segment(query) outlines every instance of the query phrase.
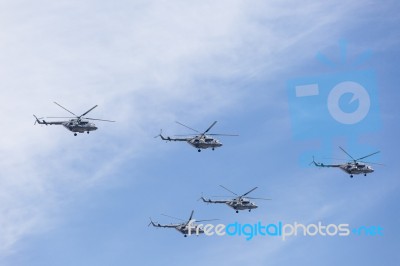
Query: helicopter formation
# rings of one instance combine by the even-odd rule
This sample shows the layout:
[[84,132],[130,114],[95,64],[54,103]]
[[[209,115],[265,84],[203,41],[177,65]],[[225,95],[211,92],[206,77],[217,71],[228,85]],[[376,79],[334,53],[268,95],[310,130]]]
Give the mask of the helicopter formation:
[[[175,141],[179,141],[186,142],[200,152],[203,149],[215,149],[223,146],[223,144],[213,136],[239,136],[236,134],[231,134],[209,133],[218,121],[215,121],[203,132],[197,130],[177,121],[176,123],[193,131],[197,134],[177,135],[172,137],[163,135],[161,131],[155,138],[159,137],[163,140],[168,142]],[[74,137],[79,133],[94,131],[99,128],[91,121],[116,122],[112,120],[85,117],[85,116],[99,105],[94,106],[79,116],[69,110],[58,103],[54,102],[58,106],[73,115],[73,117],[45,117],[50,119],[59,118],[69,119],[68,120],[58,121],[46,121],[43,117],[39,118],[34,114],[35,123],[43,125],[62,125],[68,130],[74,133]],[[255,187],[240,195],[221,185],[219,186],[234,195],[234,198],[222,200],[217,200],[201,196],[200,199],[207,204],[224,204],[235,210],[236,214],[244,210],[250,211],[258,208],[258,206],[253,200],[272,200],[267,198],[263,198],[249,197],[248,195],[259,187]],[[361,161],[364,159],[374,155],[381,151],[378,151],[356,159],[341,147],[339,147],[343,152],[351,158],[351,161],[341,164],[327,164],[316,162],[313,156],[312,164],[317,167],[328,168],[338,168],[350,175],[351,179],[355,175],[361,174],[366,175],[375,172],[370,164],[380,164]],[[197,235],[205,232],[196,222],[193,218],[194,210],[192,210],[188,220],[186,220],[163,214],[161,215],[171,218],[182,221],[179,223],[161,224],[153,221],[150,217],[149,226],[160,228],[173,228],[187,237],[187,235],[195,234]],[[211,219],[207,220],[197,220],[197,222],[208,221],[213,221],[218,219]]]

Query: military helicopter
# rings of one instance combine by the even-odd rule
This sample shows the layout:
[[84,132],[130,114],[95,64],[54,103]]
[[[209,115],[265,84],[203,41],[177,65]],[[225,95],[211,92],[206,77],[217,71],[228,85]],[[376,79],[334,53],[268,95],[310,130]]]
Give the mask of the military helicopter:
[[[376,154],[380,152],[380,151],[375,152],[365,156],[355,159],[347,152],[341,147],[339,146],[340,149],[352,159],[353,160],[343,164],[341,164],[325,165],[327,164],[319,163],[315,162],[314,157],[312,162],[315,166],[320,167],[337,167],[349,174],[352,179],[354,174],[364,174],[365,177],[368,173],[370,173],[374,172],[374,169],[369,165],[365,162],[359,160],[361,160]],[[369,163],[371,164],[375,164],[379,165],[381,164],[373,163]]]
[[48,122],[46,121],[42,118],[38,118],[34,115],[32,116],[34,116],[36,120],[34,124],[39,123],[37,124],[52,125],[62,125],[67,129],[72,132],[74,132],[74,136],[77,136],[77,133],[82,133],[86,132],[89,134],[90,131],[94,131],[98,129],[95,124],[84,120],[93,120],[110,122],[114,122],[116,121],[99,119],[85,117],[85,115],[89,113],[91,111],[99,105],[96,105],[81,115],[79,116],[70,111],[56,102],[53,102],[57,105],[68,112],[75,116],[76,117],[47,117],[50,118],[70,118],[70,120],[66,121],[54,121]]
[[[193,234],[198,235],[204,233],[204,231],[202,227],[195,223],[196,221],[195,219],[191,219],[193,218],[194,211],[193,209],[188,220],[186,221],[182,219],[163,214],[161,215],[171,218],[176,219],[182,221],[181,223],[169,224],[162,224],[154,222],[153,222],[151,218],[150,217],[150,222],[148,226],[152,225],[154,227],[169,228],[173,228],[175,229],[184,235],[184,237],[187,237],[187,235],[191,235]],[[208,220],[200,220],[196,222],[209,221],[213,221],[218,219],[210,219]]]
[[270,199],[261,198],[247,197],[245,199],[245,195],[246,196],[253,191],[259,187],[255,187],[249,191],[241,195],[239,195],[225,187],[221,185],[219,186],[221,187],[233,194],[237,196],[237,197],[231,200],[216,200],[206,199],[202,196],[201,198],[203,202],[208,203],[223,203],[234,209],[238,214],[240,209],[241,210],[248,210],[249,212],[253,209],[259,208],[258,207],[255,203],[250,201],[249,199],[251,199],[272,200]]
[[192,136],[194,137],[178,138],[164,137],[162,134],[162,129],[159,135],[155,136],[155,138],[159,137],[163,140],[168,141],[185,141],[189,144],[198,149],[198,152],[201,152],[201,149],[205,149],[210,148],[213,150],[218,147],[219,147],[223,146],[221,142],[215,138],[211,137],[212,136],[237,136],[239,135],[231,134],[205,134],[209,132],[209,130],[218,122],[216,121],[215,121],[203,132],[202,133],[177,121],[175,122],[193,131],[198,133],[199,134],[187,135],[175,135],[178,136]]

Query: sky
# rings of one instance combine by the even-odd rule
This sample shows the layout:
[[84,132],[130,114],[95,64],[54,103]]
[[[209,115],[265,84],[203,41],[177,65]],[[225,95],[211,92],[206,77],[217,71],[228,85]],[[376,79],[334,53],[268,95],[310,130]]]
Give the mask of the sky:
[[[399,182],[397,173],[399,140],[398,69],[400,62],[400,20],[397,1],[284,1],[126,1],[2,0],[0,4],[0,115],[2,130],[0,141],[0,266],[86,265],[244,265],[399,265]],[[345,223],[356,226],[382,226],[384,236],[314,237],[293,237],[285,240],[269,237],[257,237],[249,241],[242,237],[185,237],[175,230],[148,227],[149,217],[159,223],[177,222],[161,213],[187,219],[193,209],[196,219],[219,219],[218,223],[277,223]],[[371,89],[371,110],[364,122],[347,127],[340,127],[327,115],[325,81],[339,82],[350,77]],[[116,123],[97,122],[98,131],[76,136],[62,127],[34,125],[33,113],[39,117],[69,115],[54,103],[56,101],[79,115],[98,104],[89,117],[116,120]],[[201,131],[217,120],[212,133],[240,134],[238,137],[220,137],[224,147],[200,152],[185,143],[168,143],[155,138],[162,128],[165,135],[193,133],[174,122],[179,121]],[[331,163],[333,158],[349,159],[337,147],[341,146],[357,158],[379,150],[379,154],[367,160],[381,165],[373,165],[375,172],[366,176],[358,175],[353,178],[338,169],[320,169],[308,165],[314,154],[316,160]],[[229,195],[218,185],[223,185],[240,194],[258,186],[251,196],[268,198],[272,201],[257,201],[258,209],[237,214],[225,205],[206,205],[198,200],[200,196]],[[321,85],[321,98],[311,104],[292,97],[293,85],[301,80]],[[340,104],[352,112],[358,105],[344,96]],[[354,63],[366,52],[372,56],[358,64]],[[318,54],[326,56],[331,65],[318,61]]]

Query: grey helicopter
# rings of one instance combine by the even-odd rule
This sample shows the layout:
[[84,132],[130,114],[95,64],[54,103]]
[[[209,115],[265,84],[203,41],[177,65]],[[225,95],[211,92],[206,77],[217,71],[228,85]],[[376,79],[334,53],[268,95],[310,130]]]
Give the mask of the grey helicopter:
[[[193,209],[188,220],[187,221],[182,219],[167,215],[163,214],[161,215],[171,218],[176,219],[182,221],[181,223],[162,224],[155,222],[154,223],[150,217],[150,222],[148,226],[152,225],[153,227],[164,228],[173,228],[184,235],[185,238],[189,235],[197,235],[205,233],[202,227],[203,226],[196,224],[196,219],[193,219],[194,210]],[[208,220],[198,220],[197,222],[208,221],[213,221],[218,219],[210,219]]]
[[235,213],[239,213],[239,210],[248,210],[250,213],[252,209],[254,209],[258,208],[258,207],[255,203],[250,201],[250,199],[252,199],[271,200],[272,199],[259,198],[249,197],[245,197],[253,191],[259,187],[255,187],[249,191],[241,195],[239,195],[225,187],[221,185],[219,186],[223,188],[238,197],[235,198],[230,200],[215,200],[207,199],[202,196],[201,197],[202,201],[206,203],[226,204],[228,206],[232,208],[237,212]]
[[186,142],[195,148],[197,148],[199,153],[200,151],[201,153],[201,149],[205,149],[210,148],[213,150],[216,148],[221,147],[223,144],[217,139],[211,136],[239,136],[235,134],[207,134],[210,130],[217,122],[218,121],[214,121],[204,132],[201,132],[185,125],[177,121],[175,122],[177,123],[197,133],[198,134],[178,135],[174,135],[177,136],[186,136],[188,137],[180,138],[174,138],[168,137],[170,136],[164,137],[162,134],[162,130],[161,130],[159,135],[155,136],[155,138],[159,137],[163,140],[168,141],[184,141]]
[[46,125],[61,125],[65,127],[67,129],[72,132],[74,132],[74,136],[77,136],[77,133],[82,133],[87,132],[88,135],[90,131],[94,131],[98,129],[98,128],[94,123],[87,121],[90,120],[103,121],[110,122],[114,122],[116,121],[100,119],[92,118],[85,117],[88,113],[98,106],[99,105],[96,105],[81,115],[79,116],[62,106],[56,102],[53,102],[57,105],[68,112],[75,116],[76,117],[46,117],[49,118],[67,118],[70,120],[66,121],[46,121],[42,118],[44,117],[39,118],[34,115],[32,116],[34,116],[36,120],[34,124],[39,123],[37,124]]
[[340,149],[352,159],[353,160],[346,163],[340,164],[327,164],[319,163],[315,162],[314,157],[312,162],[315,166],[320,167],[336,167],[342,170],[348,174],[350,174],[350,178],[353,178],[353,175],[358,174],[364,174],[364,176],[375,171],[374,170],[370,165],[367,164],[373,164],[382,165],[377,163],[365,162],[359,160],[361,160],[376,154],[380,152],[380,151],[375,152],[365,156],[355,159],[347,152],[341,147],[339,146]]

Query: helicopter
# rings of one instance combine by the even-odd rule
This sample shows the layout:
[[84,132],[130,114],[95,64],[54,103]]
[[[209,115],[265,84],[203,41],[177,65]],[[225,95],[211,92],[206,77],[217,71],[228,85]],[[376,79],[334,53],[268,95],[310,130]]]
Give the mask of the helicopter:
[[[365,162],[359,160],[361,160],[376,154],[380,152],[380,151],[375,152],[365,156],[355,159],[347,152],[341,147],[339,146],[340,149],[352,159],[353,160],[343,164],[341,164],[325,165],[327,164],[319,163],[315,162],[314,157],[312,162],[315,166],[320,167],[337,167],[349,174],[352,179],[354,174],[364,174],[364,177],[365,176],[370,173],[374,172],[374,169],[369,165]],[[381,164],[373,163],[369,163],[371,164],[375,164],[379,165]]]
[[225,187],[221,185],[219,186],[221,187],[233,194],[237,196],[237,197],[231,200],[216,200],[206,199],[202,196],[201,198],[203,202],[208,203],[223,203],[232,208],[237,212],[235,213],[239,213],[239,210],[248,210],[250,213],[252,209],[254,209],[258,208],[258,207],[255,203],[250,201],[249,199],[251,199],[272,200],[270,199],[260,198],[248,197],[244,198],[253,191],[259,187],[255,187],[249,191],[241,195],[239,195]]
[[93,120],[110,122],[114,122],[116,121],[99,119],[85,117],[88,113],[98,106],[99,105],[96,105],[81,115],[79,116],[62,106],[56,102],[53,102],[57,105],[68,112],[75,116],[76,117],[47,117],[50,118],[70,118],[70,120],[66,121],[49,121],[51,122],[46,121],[42,118],[43,117],[39,118],[34,115],[32,116],[34,116],[36,120],[34,124],[34,126],[37,122],[38,124],[51,125],[61,125],[65,127],[67,129],[72,132],[74,132],[74,136],[77,136],[77,133],[82,133],[87,132],[88,135],[90,131],[94,131],[98,129],[95,124],[88,121],[86,120]]
[[[161,215],[171,218],[176,219],[182,221],[182,223],[168,224],[162,224],[154,222],[153,222],[151,218],[150,217],[150,222],[148,226],[152,225],[153,227],[164,228],[173,228],[175,229],[184,235],[184,237],[188,237],[186,236],[194,234],[198,235],[204,233],[203,227],[195,223],[196,221],[195,219],[191,219],[193,218],[194,211],[193,209],[188,220],[186,221],[182,219],[167,215],[163,214]],[[213,221],[218,219],[210,219],[208,220],[200,220],[196,222],[207,221]]]
[[189,144],[198,149],[198,152],[201,152],[201,149],[205,149],[210,148],[213,150],[216,148],[223,146],[221,142],[215,138],[210,136],[239,136],[235,134],[205,134],[209,132],[209,130],[218,122],[216,121],[215,121],[203,132],[202,133],[177,121],[175,122],[193,131],[198,133],[199,134],[187,135],[175,135],[178,136],[192,136],[194,137],[178,138],[164,137],[162,134],[162,130],[161,130],[159,135],[155,136],[155,138],[159,137],[163,140],[168,141],[185,141]]

